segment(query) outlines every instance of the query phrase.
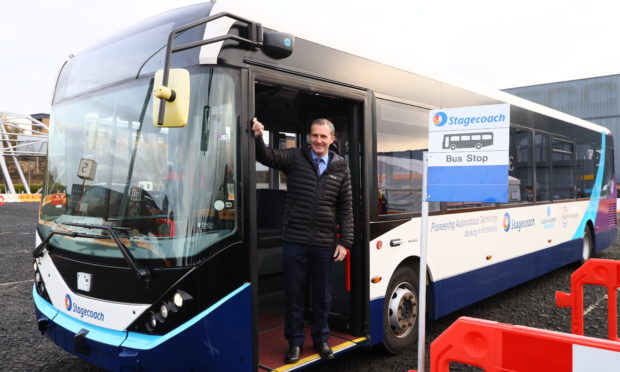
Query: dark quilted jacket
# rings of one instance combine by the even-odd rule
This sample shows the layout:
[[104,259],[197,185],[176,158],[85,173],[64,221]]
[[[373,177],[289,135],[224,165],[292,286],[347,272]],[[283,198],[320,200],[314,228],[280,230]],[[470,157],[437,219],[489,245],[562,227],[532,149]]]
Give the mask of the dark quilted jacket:
[[[312,160],[310,145],[303,149],[298,148],[282,150],[267,148],[260,136],[256,141],[256,156],[258,161],[265,165],[285,172],[287,176],[287,198],[283,222],[283,234],[282,239],[286,241],[321,246],[335,246],[339,244],[349,249],[353,243],[353,226],[351,182],[349,169],[345,159],[330,150],[330,160],[327,168],[319,178],[316,166]],[[337,239],[336,224],[340,226],[340,238]]]

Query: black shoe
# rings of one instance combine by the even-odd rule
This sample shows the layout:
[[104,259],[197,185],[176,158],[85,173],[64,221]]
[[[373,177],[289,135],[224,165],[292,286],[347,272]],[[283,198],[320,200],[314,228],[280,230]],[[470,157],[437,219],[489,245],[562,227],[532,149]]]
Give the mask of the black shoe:
[[288,349],[288,350],[285,357],[285,363],[289,364],[298,362],[300,358],[301,353],[303,352],[303,348],[300,346],[293,346]]
[[332,350],[328,345],[326,342],[319,344],[314,344],[314,348],[319,354],[321,358],[321,359],[328,360],[334,359],[334,354]]

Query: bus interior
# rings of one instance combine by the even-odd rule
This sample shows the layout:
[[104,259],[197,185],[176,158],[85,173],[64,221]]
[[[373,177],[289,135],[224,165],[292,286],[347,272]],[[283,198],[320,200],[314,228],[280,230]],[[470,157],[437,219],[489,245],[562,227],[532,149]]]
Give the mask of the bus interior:
[[[274,369],[282,365],[283,357],[288,345],[284,337],[284,313],[285,301],[281,251],[282,217],[284,213],[287,191],[286,174],[256,162],[257,255],[258,301],[259,366]],[[331,148],[347,159],[351,170],[358,169],[352,162],[353,156],[350,144],[352,130],[356,121],[361,119],[362,104],[356,101],[263,82],[255,82],[255,117],[266,126],[262,137],[269,148],[283,149],[306,146],[309,142],[308,132],[311,122],[318,118],[327,118],[334,123],[336,140]],[[351,262],[349,256],[346,262],[334,264],[332,287],[332,306],[329,323],[332,334],[328,343],[335,350],[350,344],[364,333],[360,329],[354,329],[352,311],[362,312],[361,306],[353,306],[350,286]],[[307,285],[305,297],[306,336],[302,360],[314,359],[310,335],[311,303],[310,291]],[[359,188],[354,187],[353,198],[359,200]],[[352,172],[352,184],[359,185],[353,178],[360,177]],[[360,211],[354,202],[354,217]]]

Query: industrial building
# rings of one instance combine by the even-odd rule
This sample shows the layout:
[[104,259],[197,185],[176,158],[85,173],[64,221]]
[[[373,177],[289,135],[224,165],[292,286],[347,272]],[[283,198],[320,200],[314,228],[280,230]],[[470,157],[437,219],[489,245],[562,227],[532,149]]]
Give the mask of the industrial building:
[[609,128],[614,136],[615,164],[619,164],[620,156],[620,74],[536,85],[512,88],[503,91],[589,121]]

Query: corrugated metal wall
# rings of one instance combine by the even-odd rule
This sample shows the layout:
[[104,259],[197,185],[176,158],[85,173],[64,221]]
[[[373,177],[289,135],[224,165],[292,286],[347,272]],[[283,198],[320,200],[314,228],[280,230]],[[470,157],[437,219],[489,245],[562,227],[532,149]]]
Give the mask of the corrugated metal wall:
[[614,136],[615,163],[619,165],[620,157],[620,74],[607,76],[561,82],[506,89],[506,92],[584,119],[604,126],[610,129]]

